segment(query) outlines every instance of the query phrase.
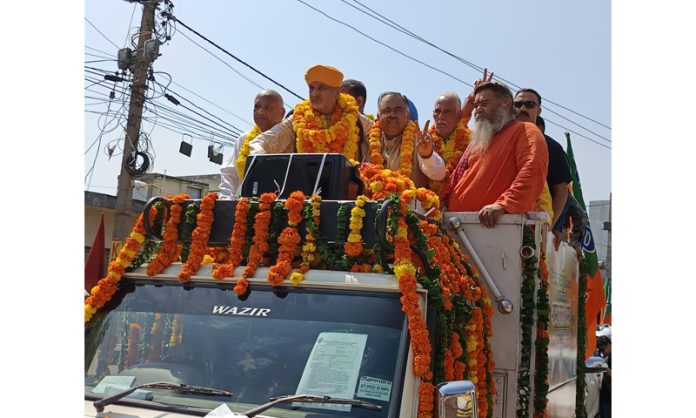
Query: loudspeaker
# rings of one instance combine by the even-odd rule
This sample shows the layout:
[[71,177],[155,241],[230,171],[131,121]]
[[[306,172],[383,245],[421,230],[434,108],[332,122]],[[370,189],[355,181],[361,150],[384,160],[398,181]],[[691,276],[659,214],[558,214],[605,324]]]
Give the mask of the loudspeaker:
[[308,196],[312,194],[318,176],[322,199],[327,200],[353,200],[357,195],[362,194],[364,186],[359,177],[357,167],[353,167],[349,161],[341,154],[268,154],[251,156],[247,157],[246,167],[247,173],[242,183],[241,196],[246,197],[256,197],[263,193],[272,192],[283,189],[283,193],[278,198],[287,198],[292,191],[301,190]]

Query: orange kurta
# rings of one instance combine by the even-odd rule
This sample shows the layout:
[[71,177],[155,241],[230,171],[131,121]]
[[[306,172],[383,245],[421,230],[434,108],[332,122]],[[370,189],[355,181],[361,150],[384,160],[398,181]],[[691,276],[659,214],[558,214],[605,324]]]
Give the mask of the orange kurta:
[[541,192],[546,179],[548,163],[548,151],[544,137],[537,127],[531,123],[514,121],[509,123],[495,135],[488,149],[482,153],[473,153],[469,156],[468,167],[454,187],[448,211],[478,211],[488,204],[498,203],[509,213],[520,213],[536,210],[536,202]]

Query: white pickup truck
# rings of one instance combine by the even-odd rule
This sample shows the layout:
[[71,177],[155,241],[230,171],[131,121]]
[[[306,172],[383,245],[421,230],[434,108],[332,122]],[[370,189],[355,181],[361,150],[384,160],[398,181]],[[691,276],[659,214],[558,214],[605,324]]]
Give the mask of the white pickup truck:
[[[85,328],[85,417],[125,417],[251,416],[285,418],[355,417],[366,418],[417,418],[418,380],[414,375],[410,337],[396,276],[388,274],[309,269],[301,284],[272,287],[266,279],[268,267],[260,267],[250,281],[252,292],[240,297],[232,291],[236,278],[212,279],[210,264],[205,264],[183,285],[175,280],[183,264],[176,262],[155,277],[147,277],[144,266],[124,275],[114,296],[94,316]],[[548,417],[568,417],[575,416],[577,361],[578,265],[574,251],[562,244],[558,252],[548,243],[546,225],[534,215],[504,215],[495,229],[482,228],[475,213],[444,213],[443,225],[472,259],[495,304],[492,341],[495,393],[488,417],[507,418],[533,415],[535,355],[527,365],[522,361],[521,292],[525,259],[538,256],[543,247],[549,273]],[[433,417],[481,417],[472,381],[441,382],[437,389]],[[428,326],[433,350],[437,350],[436,315],[428,306],[427,291],[419,286],[420,308]],[[532,226],[534,246],[523,245],[524,226]],[[593,377],[588,375],[588,404],[596,404]],[[529,393],[519,390],[518,379],[528,377]],[[528,395],[528,402],[520,404],[520,395]],[[233,276],[239,277],[244,266],[239,266]]]

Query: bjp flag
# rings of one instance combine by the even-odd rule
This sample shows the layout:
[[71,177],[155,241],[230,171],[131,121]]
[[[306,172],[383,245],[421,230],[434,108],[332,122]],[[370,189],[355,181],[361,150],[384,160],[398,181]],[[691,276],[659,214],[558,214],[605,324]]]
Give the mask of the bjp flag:
[[[605,309],[606,299],[593,236],[589,221],[584,232],[581,244],[588,267],[585,308],[587,309],[585,313],[587,328],[586,360],[592,355],[596,347],[596,329],[599,321],[601,321]],[[573,181],[573,195],[583,209],[587,211],[582,194],[582,190],[570,138],[570,134],[566,132],[568,160]]]

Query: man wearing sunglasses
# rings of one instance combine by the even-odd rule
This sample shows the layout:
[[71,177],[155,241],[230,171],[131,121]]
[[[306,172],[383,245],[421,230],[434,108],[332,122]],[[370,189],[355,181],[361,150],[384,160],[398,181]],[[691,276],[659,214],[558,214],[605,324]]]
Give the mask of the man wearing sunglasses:
[[[564,210],[569,194],[568,186],[572,179],[568,163],[567,156],[560,144],[544,133],[549,155],[548,172],[546,178],[552,200],[553,218],[551,224],[554,230],[560,229],[555,227]],[[517,115],[516,119],[521,122],[528,122],[536,124],[537,118],[541,112],[541,98],[538,92],[530,88],[525,88],[518,91],[513,104],[517,111]]]

